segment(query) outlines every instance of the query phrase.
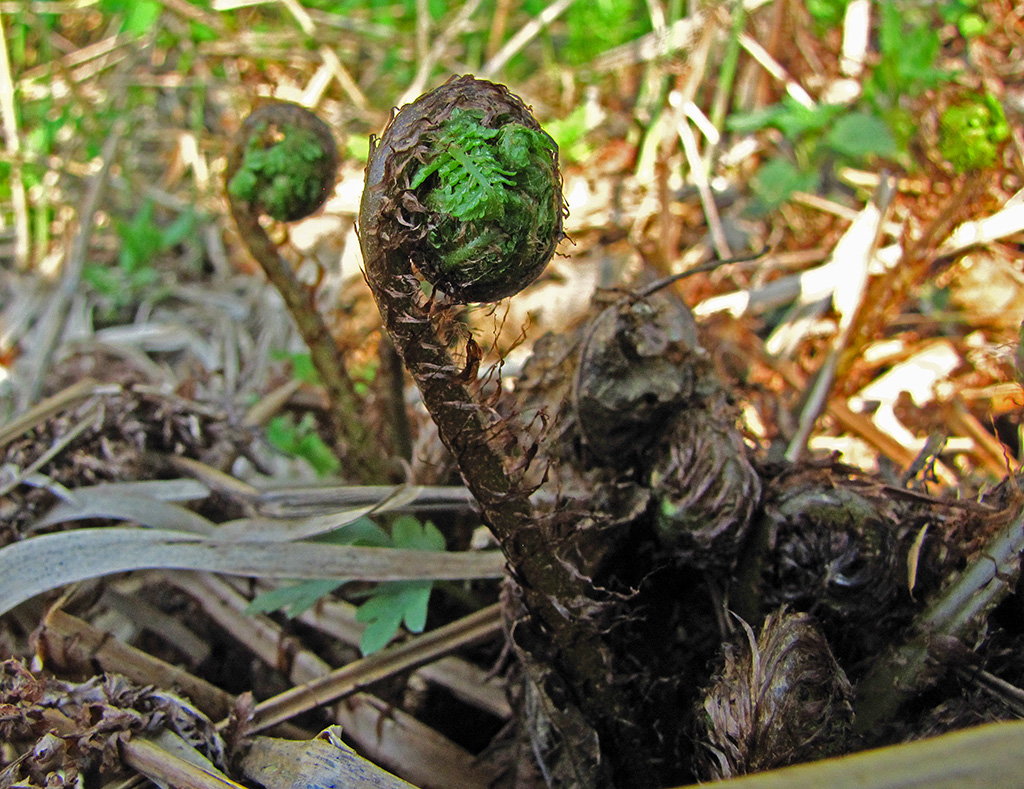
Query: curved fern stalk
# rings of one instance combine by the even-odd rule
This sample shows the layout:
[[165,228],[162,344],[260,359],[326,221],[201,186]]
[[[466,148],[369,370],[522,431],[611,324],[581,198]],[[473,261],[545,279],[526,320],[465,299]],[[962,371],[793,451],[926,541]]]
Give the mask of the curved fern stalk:
[[[515,293],[539,275],[562,236],[563,206],[556,148],[521,101],[503,87],[466,76],[456,78],[397,112],[371,151],[360,212],[360,238],[366,274],[387,330],[422,394],[423,400],[508,560],[515,601],[508,609],[510,635],[523,655],[523,640],[541,632],[544,645],[535,662],[548,669],[541,681],[566,689],[560,712],[573,709],[562,720],[589,726],[599,740],[585,785],[598,786],[618,786],[642,786],[649,782],[650,756],[630,718],[633,708],[623,687],[615,682],[611,655],[593,608],[600,593],[561,551],[564,542],[550,518],[538,517],[522,474],[529,453],[517,444],[521,428],[486,404],[452,357],[447,337],[435,319],[457,302],[493,300]],[[420,275],[435,287],[428,299]],[[514,610],[521,602],[528,627]],[[466,355],[472,357],[475,346],[471,340]]]

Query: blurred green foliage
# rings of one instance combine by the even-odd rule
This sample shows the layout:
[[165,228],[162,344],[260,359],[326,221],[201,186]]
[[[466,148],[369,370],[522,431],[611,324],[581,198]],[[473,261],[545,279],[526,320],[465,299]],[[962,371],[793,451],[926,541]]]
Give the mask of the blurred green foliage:
[[82,274],[84,282],[91,287],[100,300],[102,309],[109,316],[139,301],[160,279],[156,264],[160,256],[184,241],[194,233],[198,215],[191,209],[184,210],[168,223],[158,222],[155,216],[155,206],[152,200],[146,200],[129,220],[114,219],[119,246],[115,265],[91,263],[85,265]]
[[[393,639],[403,624],[410,633],[421,633],[425,626],[433,583],[429,581],[396,581],[376,584],[356,611],[356,620],[367,625],[361,637],[360,648],[364,656],[379,651]],[[392,522],[390,534],[364,517],[318,539],[333,544],[442,552],[446,550],[444,537],[432,522],[421,522],[413,516],[399,516]],[[297,616],[346,583],[345,580],[327,579],[301,582],[259,594],[248,607],[246,613],[253,614],[284,610],[289,617]]]
[[[956,78],[956,73],[940,65],[941,44],[938,29],[941,23],[957,24],[960,30],[977,31],[976,0],[944,0],[936,5],[924,5],[903,0],[883,0],[876,6],[878,61],[864,81],[861,98],[852,106],[819,104],[808,109],[787,95],[781,102],[758,111],[732,116],[727,126],[734,131],[749,132],[765,128],[778,128],[786,142],[791,158],[781,165],[770,159],[751,182],[756,202],[754,212],[770,211],[783,203],[793,191],[810,189],[817,181],[821,170],[843,161],[863,166],[876,157],[899,161],[911,167],[908,150],[920,126],[908,107],[907,101]],[[848,0],[805,0],[809,14],[824,28],[841,23]],[[982,149],[980,137],[975,134],[973,149]]]
[[960,173],[983,169],[995,163],[1000,145],[1010,138],[1010,128],[1002,107],[993,95],[987,93],[983,95],[972,94],[947,108],[941,115],[939,126],[940,138],[939,147],[942,154]]
[[141,36],[151,32],[164,9],[163,4],[155,0],[100,0],[99,9],[104,13],[119,16],[122,20],[121,31],[137,36]]
[[270,444],[282,453],[305,460],[320,477],[335,473],[340,469],[340,463],[334,453],[317,432],[315,419],[311,413],[306,413],[297,421],[292,414],[284,414],[273,417],[267,424],[266,435]]

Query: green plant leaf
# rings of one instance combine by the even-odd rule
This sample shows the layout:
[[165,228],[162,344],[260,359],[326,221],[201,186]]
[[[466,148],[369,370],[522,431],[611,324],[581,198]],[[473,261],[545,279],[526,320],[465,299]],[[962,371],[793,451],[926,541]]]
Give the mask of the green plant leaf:
[[124,297],[125,287],[125,279],[121,272],[101,264],[92,263],[84,265],[81,278],[98,293],[114,302],[118,306],[123,306],[119,301]]
[[273,350],[270,357],[276,361],[285,361],[290,364],[292,377],[303,383],[314,385],[320,382],[319,376],[313,363],[309,352],[291,352],[279,350]]
[[356,617],[357,621],[368,624],[360,639],[360,650],[365,655],[373,654],[388,644],[397,633],[403,621],[410,632],[419,633],[424,629],[432,584],[428,582],[388,582],[379,585],[372,596],[357,609]]
[[872,76],[874,87],[874,99],[884,105],[895,106],[900,96],[914,96],[955,76],[954,72],[935,67],[941,45],[937,31],[930,19],[919,19],[906,12],[907,8],[891,0],[881,3],[879,31],[879,41],[880,61]]
[[[256,596],[246,609],[247,614],[268,613],[282,609],[288,617],[294,618],[313,606],[320,600],[340,588],[347,581],[334,579],[300,581],[299,582],[264,592]],[[365,547],[394,547],[392,540],[387,533],[367,517],[362,517],[340,528],[317,537],[313,541],[339,545],[353,545]]]
[[194,234],[198,217],[192,209],[187,209],[181,213],[168,225],[161,230],[160,245],[161,251],[172,248]]
[[128,274],[151,264],[156,254],[162,250],[162,232],[154,220],[155,205],[151,199],[146,199],[129,221],[117,220],[115,225],[121,244],[118,256],[119,265]]
[[860,158],[871,155],[890,157],[896,155],[898,149],[894,138],[886,123],[876,115],[866,112],[853,112],[839,117],[824,138],[824,143],[835,152],[849,157]]
[[392,525],[392,539],[394,547],[430,551],[444,551],[446,547],[445,540],[442,534],[432,522],[428,521],[422,524],[415,517],[406,515],[397,517]]
[[762,166],[752,180],[751,187],[758,201],[758,209],[763,212],[771,211],[785,203],[793,192],[813,190],[817,182],[816,174],[802,170],[787,160],[778,157]]
[[340,467],[340,462],[316,431],[315,422],[311,414],[306,413],[297,424],[291,415],[278,415],[269,421],[266,430],[267,439],[274,447],[283,453],[299,457],[307,461],[318,475],[323,476],[336,472]]
[[779,129],[787,139],[793,142],[810,133],[820,131],[829,125],[833,118],[845,111],[844,105],[821,104],[808,108],[786,95],[783,101],[760,110],[730,117],[727,123],[730,129],[740,132],[751,132],[770,127]]
[[346,582],[332,579],[303,581],[289,586],[284,586],[264,592],[256,596],[245,609],[246,614],[253,615],[281,610],[290,618],[296,617],[312,607],[320,600],[333,592]]
[[367,547],[394,547],[391,538],[383,529],[367,517],[362,517],[341,528],[320,537],[319,541],[337,544],[346,544]]
[[567,160],[582,162],[590,156],[593,148],[584,140],[590,129],[587,116],[587,106],[585,102],[580,102],[572,112],[563,118],[551,120],[545,123],[545,129],[555,142],[562,157]]
[[847,4],[847,0],[804,0],[808,12],[819,28],[826,29],[838,26],[844,19]]
[[161,15],[163,8],[162,4],[156,0],[102,0],[100,7],[102,11],[112,14],[124,14],[123,30],[135,36],[143,35],[151,30]]
[[[422,632],[425,627],[432,585],[429,581],[399,581],[379,584],[374,590],[372,596],[360,606],[357,612],[357,621],[369,624],[361,637],[360,648],[364,655],[372,654],[385,646],[397,633],[403,622],[409,631],[415,633]],[[443,535],[431,522],[420,523],[414,516],[400,516],[392,523],[391,538],[394,547],[416,550],[443,552],[446,547]]]

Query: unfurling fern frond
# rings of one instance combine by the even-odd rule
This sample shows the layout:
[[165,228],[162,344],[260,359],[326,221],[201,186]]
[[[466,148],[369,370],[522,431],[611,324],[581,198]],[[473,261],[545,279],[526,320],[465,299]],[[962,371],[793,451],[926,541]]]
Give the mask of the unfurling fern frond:
[[[499,115],[488,114],[482,110],[453,108],[425,137],[425,147],[407,185],[429,214],[426,250],[417,250],[413,260],[426,278],[459,300],[493,300],[521,288],[539,273],[561,235],[561,205],[555,143],[544,132]],[[510,276],[510,270],[524,270],[524,274]]]

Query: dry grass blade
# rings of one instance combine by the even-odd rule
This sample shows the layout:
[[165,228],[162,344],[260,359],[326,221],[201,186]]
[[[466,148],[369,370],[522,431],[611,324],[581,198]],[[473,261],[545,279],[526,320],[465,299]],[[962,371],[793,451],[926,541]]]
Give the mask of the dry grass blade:
[[925,740],[734,779],[716,784],[724,789],[857,789],[913,789],[920,786],[935,789],[962,789],[966,787],[1024,787],[1019,770],[1019,755],[1024,745],[1024,721],[993,724]]
[[[188,759],[171,752],[159,742],[144,738],[134,738],[121,744],[121,752],[126,763],[148,777],[159,785],[187,786],[191,789],[244,789],[241,784],[236,783],[211,766],[207,767],[197,765]],[[196,755],[193,749],[187,748],[189,754],[193,759]],[[184,742],[175,737],[184,747]]]
[[123,132],[123,127],[118,126],[105,142],[101,154],[102,166],[90,182],[90,188],[80,212],[78,229],[74,244],[66,260],[57,292],[51,299],[36,331],[38,338],[33,345],[31,375],[21,394],[21,407],[25,408],[36,402],[42,391],[43,377],[48,368],[68,316],[71,299],[80,286],[82,274],[103,192],[105,188]]
[[516,54],[543,30],[548,25],[560,16],[573,4],[576,0],[555,0],[542,10],[536,17],[526,24],[492,57],[483,66],[479,71],[480,76],[484,78],[492,78],[499,73],[512,57]]
[[15,102],[15,94],[6,39],[6,29],[2,12],[0,12],[0,113],[3,117],[6,151],[16,161],[10,172],[10,182],[11,196],[15,217],[15,232],[14,257],[16,265],[20,268],[27,268],[32,253],[29,232],[29,214],[21,163],[19,162],[20,140]]
[[13,440],[28,430],[40,424],[50,417],[97,394],[117,392],[120,387],[109,384],[102,384],[93,380],[87,379],[78,382],[36,403],[28,410],[6,423],[0,426],[0,450]]
[[989,216],[967,222],[957,227],[938,249],[938,255],[951,255],[974,246],[988,244],[1024,231],[1024,195],[1018,193],[1005,208]]
[[262,514],[275,517],[305,517],[341,507],[357,507],[374,506],[381,512],[428,511],[434,509],[455,512],[474,511],[477,507],[475,500],[465,487],[445,486],[338,486],[320,485],[315,487],[277,487],[260,491],[254,498],[254,503]]
[[836,279],[831,295],[832,302],[839,315],[839,331],[833,339],[828,355],[818,372],[800,417],[799,425],[786,452],[787,460],[795,461],[802,455],[815,423],[825,407],[840,362],[850,338],[856,315],[860,309],[868,277],[868,270],[883,222],[891,206],[895,191],[895,178],[889,177],[884,179],[871,203],[861,212],[838,242],[829,261],[825,265],[833,270]]
[[373,580],[458,580],[502,577],[505,559],[497,553],[439,553],[412,550],[371,548],[292,542],[284,552],[276,543],[242,543],[202,539],[187,532],[159,529],[101,528],[46,534],[6,546],[0,552],[0,614],[38,594],[72,582],[137,569],[170,568],[209,571],[266,578],[319,579],[327,578]]
[[332,726],[322,732],[314,739],[300,742],[262,737],[255,738],[241,765],[246,777],[267,789],[290,789],[294,787],[343,786],[352,789],[375,787],[379,789],[415,789],[412,785],[390,774],[362,758],[341,740],[342,727]]
[[498,605],[493,605],[449,624],[364,658],[334,671],[329,674],[260,703],[255,708],[254,730],[259,731],[321,705],[330,703],[359,691],[377,681],[435,660],[458,649],[495,637],[501,632],[501,613]]
[[127,521],[133,521],[150,528],[189,532],[198,535],[212,535],[216,527],[212,521],[183,506],[132,492],[124,492],[112,486],[100,486],[74,489],[72,499],[58,504],[31,527],[32,531],[41,530],[60,523],[97,518],[108,518]]

